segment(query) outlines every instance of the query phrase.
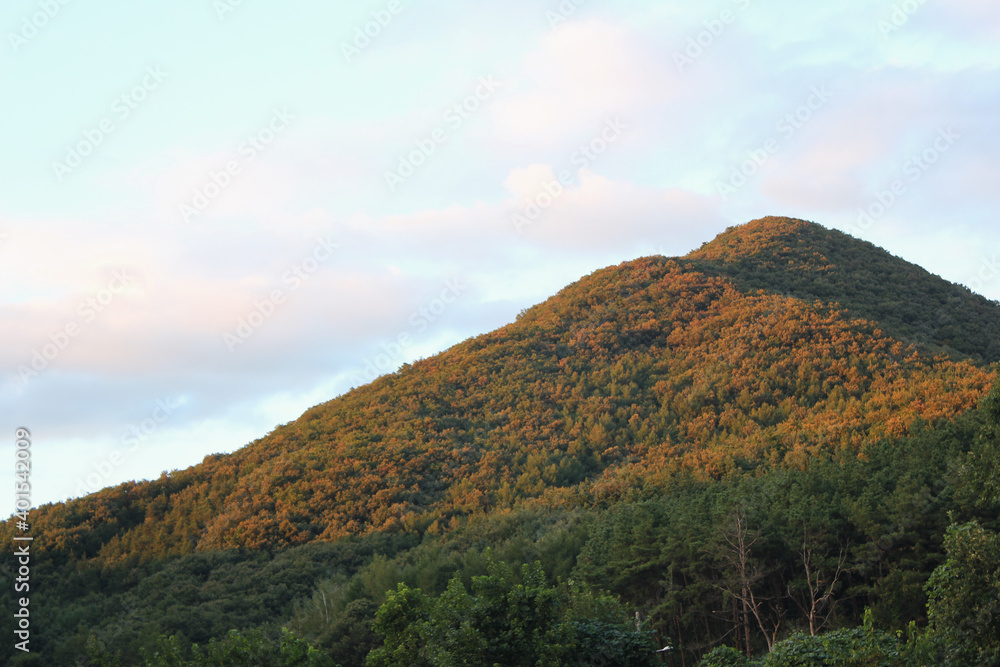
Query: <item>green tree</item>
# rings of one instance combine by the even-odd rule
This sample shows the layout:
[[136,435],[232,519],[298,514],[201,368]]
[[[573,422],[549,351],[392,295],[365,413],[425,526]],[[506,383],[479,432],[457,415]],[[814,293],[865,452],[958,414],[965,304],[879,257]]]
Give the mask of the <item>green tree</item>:
[[261,629],[251,629],[244,631],[231,630],[224,639],[214,639],[206,646],[200,647],[196,644],[187,646],[175,636],[160,637],[154,648],[142,650],[146,667],[228,667],[234,665],[253,665],[257,667],[333,667],[333,661],[327,656],[286,630],[282,630],[279,638],[271,637]]
[[933,572],[927,585],[929,618],[932,632],[942,640],[950,664],[1000,665],[1000,535],[982,528],[975,521],[950,527],[945,538],[945,545],[948,555],[947,560]]
[[622,607],[615,600],[576,589],[564,584],[553,586],[546,583],[544,572],[538,563],[523,566],[518,574],[487,552],[488,574],[472,578],[471,593],[457,574],[440,597],[433,599],[401,583],[376,613],[375,631],[385,638],[383,645],[369,654],[367,664],[373,667],[491,665],[544,667],[573,664],[642,666],[653,664],[654,649],[647,635],[629,627]]
[[750,667],[751,661],[741,652],[729,646],[723,646],[715,649],[704,656],[698,664],[698,667]]

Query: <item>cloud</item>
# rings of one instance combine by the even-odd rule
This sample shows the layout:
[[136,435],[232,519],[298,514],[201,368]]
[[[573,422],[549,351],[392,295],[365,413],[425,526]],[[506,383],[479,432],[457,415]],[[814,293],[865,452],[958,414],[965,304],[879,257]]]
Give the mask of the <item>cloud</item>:
[[675,188],[668,189],[639,186],[609,179],[585,169],[579,172],[579,185],[560,185],[550,166],[534,165],[528,168],[512,171],[505,184],[513,199],[510,208],[511,226],[526,239],[549,247],[604,255],[611,254],[628,255],[640,246],[673,245],[683,247],[693,244],[700,236],[703,241],[706,230],[717,227],[722,219],[714,205],[703,197]]
[[664,73],[634,41],[626,28],[596,19],[568,22],[546,35],[537,49],[524,58],[512,92],[497,102],[491,116],[497,143],[521,147],[529,146],[542,151],[563,146],[572,141],[578,132],[605,118],[652,103],[669,95],[672,86]]

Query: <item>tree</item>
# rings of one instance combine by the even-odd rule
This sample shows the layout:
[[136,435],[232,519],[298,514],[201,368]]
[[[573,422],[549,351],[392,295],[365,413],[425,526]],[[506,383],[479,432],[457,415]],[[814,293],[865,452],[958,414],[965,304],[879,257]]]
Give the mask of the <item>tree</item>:
[[753,559],[752,549],[761,536],[762,532],[749,530],[747,516],[741,511],[737,511],[733,516],[731,524],[722,535],[727,547],[723,552],[723,558],[729,565],[734,575],[734,581],[724,583],[722,588],[741,604],[741,613],[747,657],[751,656],[749,615],[752,615],[765,639],[769,650],[773,647],[780,628],[783,612],[780,606],[765,604],[773,601],[762,596],[754,588],[767,575]]
[[975,521],[949,527],[945,540],[948,559],[935,570],[927,584],[928,602],[928,615],[932,632],[943,640],[948,658],[954,664],[1000,665],[1000,535],[983,528]]
[[220,640],[214,639],[206,646],[200,647],[196,644],[185,646],[176,636],[160,637],[154,649],[142,651],[146,667],[225,667],[231,665],[253,665],[257,667],[333,667],[333,661],[327,656],[286,630],[282,630],[280,637],[276,639],[259,629],[243,631],[231,630],[225,638]]
[[369,654],[367,664],[371,667],[490,665],[542,667],[572,664],[641,666],[654,664],[654,648],[647,633],[631,628],[620,605],[610,597],[597,595],[562,584],[549,586],[539,564],[522,566],[518,577],[508,565],[497,561],[487,552],[488,575],[472,577],[471,592],[467,590],[459,575],[454,576],[444,593],[435,600],[402,583],[391,593],[376,615],[374,630],[385,638],[383,645]]
[[751,663],[749,658],[739,651],[731,647],[723,646],[715,649],[704,656],[698,664],[698,667],[750,667]]
[[804,527],[800,555],[805,575],[805,600],[793,594],[793,599],[808,619],[810,635],[814,636],[826,625],[836,603],[836,599],[833,595],[838,582],[844,573],[848,553],[842,548],[835,560],[828,557],[825,558],[815,553],[815,547],[810,542],[808,531]]

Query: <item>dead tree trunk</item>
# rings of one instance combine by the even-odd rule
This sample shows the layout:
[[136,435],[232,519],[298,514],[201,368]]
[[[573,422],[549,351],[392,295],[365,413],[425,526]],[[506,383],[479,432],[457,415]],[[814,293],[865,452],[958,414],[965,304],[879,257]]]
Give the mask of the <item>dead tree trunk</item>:
[[751,550],[761,535],[760,531],[751,532],[748,527],[746,516],[740,511],[734,515],[732,526],[722,535],[728,547],[724,553],[724,558],[732,568],[736,577],[735,585],[726,585],[723,589],[741,603],[742,611],[741,616],[745,640],[745,650],[748,658],[753,656],[750,641],[750,617],[752,616],[763,635],[770,651],[775,643],[780,626],[782,613],[778,609],[769,619],[765,603],[769,601],[755,592],[754,587],[765,575],[753,561]]

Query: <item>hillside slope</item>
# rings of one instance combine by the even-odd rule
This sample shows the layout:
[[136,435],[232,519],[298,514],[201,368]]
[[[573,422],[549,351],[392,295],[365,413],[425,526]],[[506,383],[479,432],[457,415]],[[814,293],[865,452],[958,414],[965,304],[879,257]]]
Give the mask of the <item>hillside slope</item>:
[[[376,531],[440,532],[460,524],[463,518],[538,497],[548,504],[577,504],[620,498],[637,486],[667,487],[676,473],[715,476],[762,465],[805,467],[810,457],[854,457],[881,436],[905,434],[915,421],[949,418],[974,406],[990,384],[993,374],[975,362],[994,359],[1000,308],[873,247],[801,220],[765,219],[731,230],[685,258],[646,258],[594,272],[524,314],[518,321],[468,341],[319,406],[233,454],[207,457],[203,463],[150,482],[124,484],[68,503],[40,508],[34,513],[35,548],[55,559],[98,557],[105,561],[235,547],[274,548]],[[953,330],[919,324],[930,303],[946,304],[952,323],[973,323]],[[889,335],[927,332],[925,347],[954,353],[933,358]]]

